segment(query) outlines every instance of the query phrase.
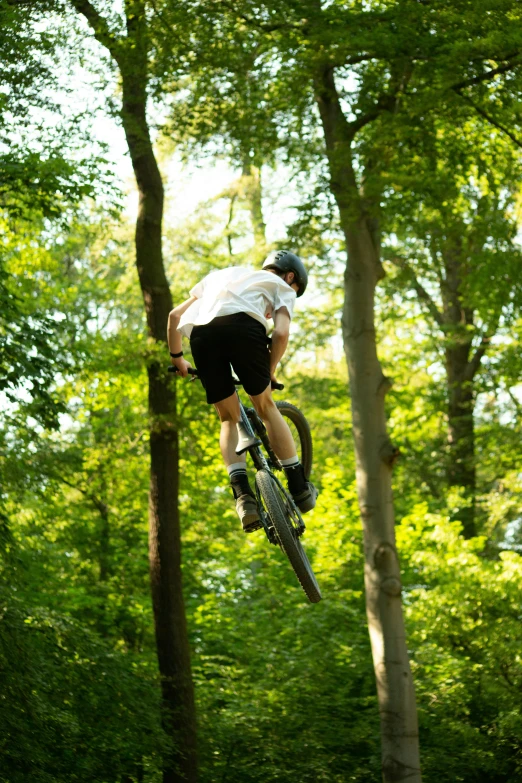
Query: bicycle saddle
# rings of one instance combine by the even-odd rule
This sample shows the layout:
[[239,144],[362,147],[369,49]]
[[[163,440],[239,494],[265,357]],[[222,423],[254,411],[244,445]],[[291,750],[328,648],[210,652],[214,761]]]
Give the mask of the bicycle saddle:
[[243,422],[239,422],[237,425],[238,435],[238,443],[235,451],[238,456],[245,452],[253,446],[262,445],[262,441],[254,435],[252,435],[247,431]]

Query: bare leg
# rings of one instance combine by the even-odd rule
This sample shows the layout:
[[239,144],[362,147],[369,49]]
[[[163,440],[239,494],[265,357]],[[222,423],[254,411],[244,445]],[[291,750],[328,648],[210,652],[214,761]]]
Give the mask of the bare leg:
[[248,481],[246,470],[246,454],[238,456],[235,451],[238,441],[237,423],[241,420],[239,401],[236,393],[214,405],[221,420],[220,446],[223,459],[230,475],[231,486],[236,502],[236,510],[241,521],[245,532],[250,533],[260,528],[261,524],[256,500]]
[[246,462],[246,455],[237,456],[235,452],[238,440],[237,425],[241,418],[239,402],[236,392],[233,395],[215,404],[215,407],[221,420],[220,447],[224,462],[227,467],[232,464],[242,462]]
[[259,395],[251,396],[251,399],[257,412],[265,424],[270,442],[277,457],[281,460],[285,460],[297,456],[296,448],[294,440],[288,425],[280,413],[273,400],[271,387],[270,385]]
[[[302,465],[297,460],[296,446],[289,427],[277,408],[272,398],[271,386],[269,385],[262,394],[250,397],[257,412],[265,424],[270,442],[275,453],[279,460],[285,461],[284,467],[289,489],[302,513],[306,513],[315,507],[317,494],[317,490],[305,477]],[[293,460],[294,457],[296,462],[287,463],[286,460]]]

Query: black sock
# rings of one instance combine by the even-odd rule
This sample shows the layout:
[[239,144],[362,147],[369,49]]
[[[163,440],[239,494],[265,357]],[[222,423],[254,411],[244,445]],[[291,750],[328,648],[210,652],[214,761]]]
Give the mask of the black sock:
[[230,483],[235,499],[242,495],[247,494],[253,497],[255,496],[249,484],[246,469],[239,469],[233,471],[230,475]]
[[307,488],[307,481],[305,476],[303,467],[300,462],[290,466],[283,466],[287,480],[290,493],[293,495],[299,494]]

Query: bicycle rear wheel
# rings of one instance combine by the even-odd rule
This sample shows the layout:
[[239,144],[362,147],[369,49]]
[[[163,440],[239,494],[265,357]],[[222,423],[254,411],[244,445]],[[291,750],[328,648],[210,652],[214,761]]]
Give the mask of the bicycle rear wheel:
[[303,414],[297,407],[290,403],[285,401],[277,401],[276,405],[280,412],[288,423],[296,445],[297,453],[303,466],[304,472],[307,479],[309,478],[312,470],[313,450],[311,431],[308,422]]
[[307,556],[304,550],[298,535],[290,519],[280,494],[281,490],[272,476],[266,470],[261,470],[256,473],[256,483],[266,512],[275,530],[278,541],[282,550],[286,555],[302,587],[310,602],[315,603],[322,599],[320,589]]

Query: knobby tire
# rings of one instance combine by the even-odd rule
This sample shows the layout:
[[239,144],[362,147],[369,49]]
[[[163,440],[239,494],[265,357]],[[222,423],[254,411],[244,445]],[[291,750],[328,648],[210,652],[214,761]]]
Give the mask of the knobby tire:
[[313,451],[312,437],[309,424],[302,412],[297,407],[290,403],[285,401],[277,401],[276,405],[282,415],[290,421],[294,426],[297,432],[300,445],[300,454],[298,449],[298,455],[303,466],[304,472],[307,479],[310,477],[312,467]]
[[288,558],[293,569],[302,587],[310,602],[315,603],[321,600],[321,593],[316,579],[308,559],[296,531],[289,519],[281,498],[279,488],[270,474],[266,470],[261,470],[256,473],[256,482],[267,513],[274,527],[281,548]]

